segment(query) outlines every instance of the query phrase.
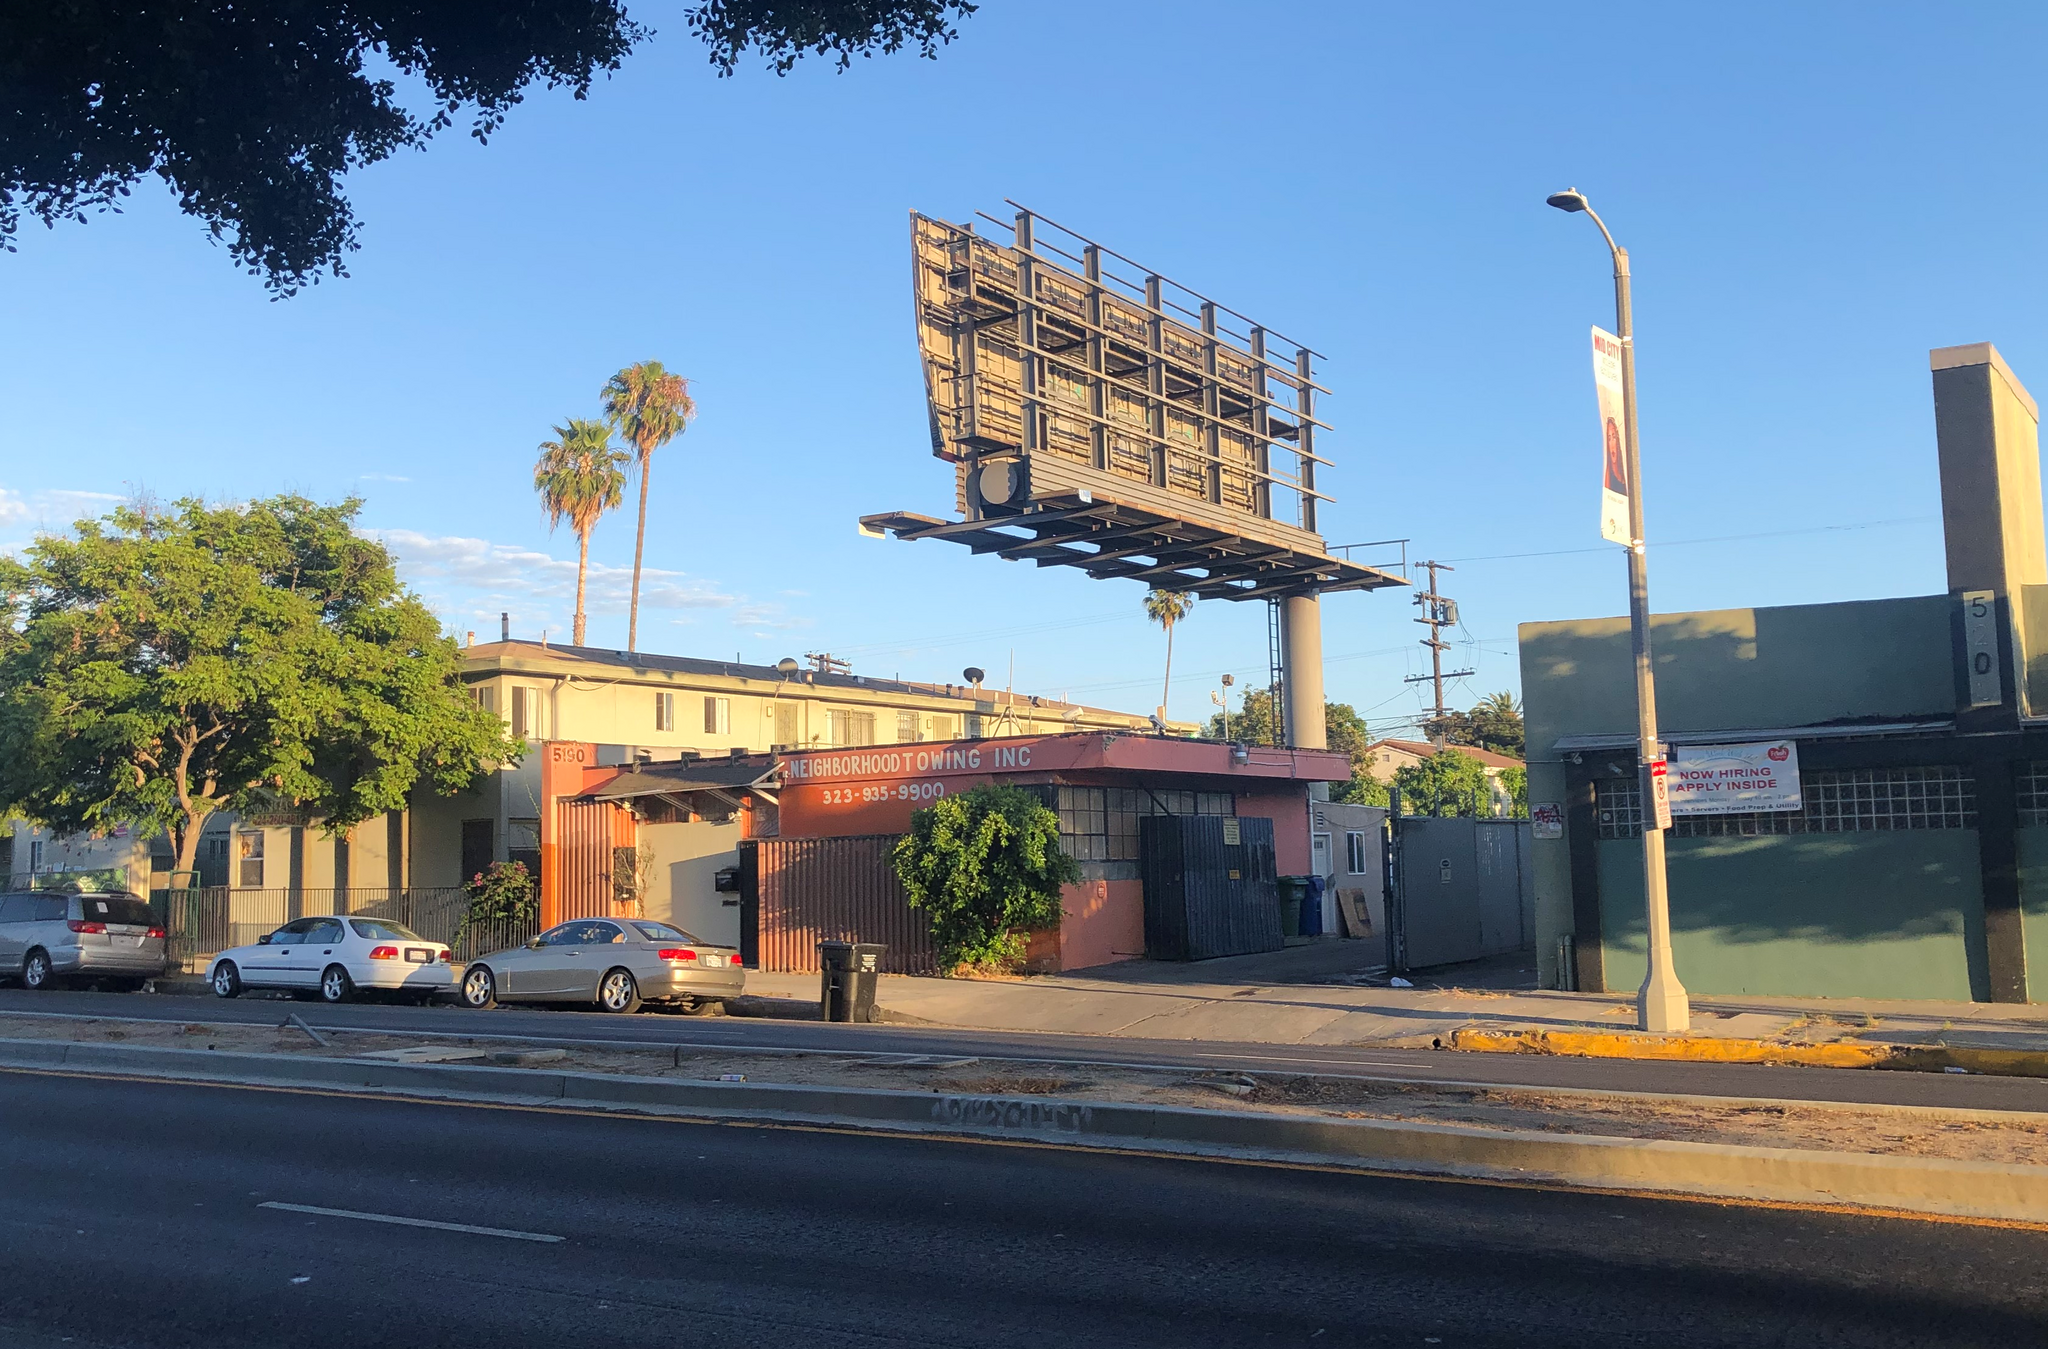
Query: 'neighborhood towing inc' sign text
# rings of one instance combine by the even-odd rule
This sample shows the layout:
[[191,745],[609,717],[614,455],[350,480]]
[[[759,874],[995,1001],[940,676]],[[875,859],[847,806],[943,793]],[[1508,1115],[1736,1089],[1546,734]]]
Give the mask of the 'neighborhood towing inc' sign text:
[[1795,810],[1803,808],[1796,744],[1790,740],[1745,744],[1709,746],[1672,746],[1670,757],[1670,811],[1675,816]]

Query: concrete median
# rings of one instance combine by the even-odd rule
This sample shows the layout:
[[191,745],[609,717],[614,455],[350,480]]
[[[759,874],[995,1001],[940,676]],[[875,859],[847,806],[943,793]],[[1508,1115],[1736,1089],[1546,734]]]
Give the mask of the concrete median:
[[430,1099],[629,1112],[680,1118],[862,1128],[912,1134],[1036,1142],[1610,1190],[1859,1208],[2048,1225],[2048,1167],[1669,1141],[1032,1097],[981,1096],[864,1088],[652,1079],[610,1074],[12,1039],[0,1040],[0,1068],[137,1076],[219,1084],[371,1093]]

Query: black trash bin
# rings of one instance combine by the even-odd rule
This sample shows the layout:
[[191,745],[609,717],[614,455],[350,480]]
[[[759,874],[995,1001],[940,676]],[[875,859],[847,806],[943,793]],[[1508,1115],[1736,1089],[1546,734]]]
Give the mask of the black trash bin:
[[817,946],[821,971],[821,1016],[827,1021],[868,1023],[874,1021],[874,1003],[880,960],[888,948],[883,944],[824,941]]

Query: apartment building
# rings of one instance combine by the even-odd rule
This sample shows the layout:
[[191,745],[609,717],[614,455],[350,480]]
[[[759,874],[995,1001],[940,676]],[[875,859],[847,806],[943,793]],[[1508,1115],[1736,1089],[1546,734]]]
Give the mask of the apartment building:
[[[505,719],[511,732],[531,744],[567,740],[594,745],[607,762],[661,761],[770,751],[852,747],[1094,730],[1151,733],[1151,718],[972,684],[923,683],[804,668],[791,661],[771,666],[515,640],[468,646],[463,676],[477,701]],[[478,791],[455,798],[416,798],[411,814],[408,884],[423,886],[457,885],[494,860],[521,860],[537,871],[542,801],[538,757],[532,756],[499,772]],[[1194,724],[1167,723],[1168,733],[1193,736]]]

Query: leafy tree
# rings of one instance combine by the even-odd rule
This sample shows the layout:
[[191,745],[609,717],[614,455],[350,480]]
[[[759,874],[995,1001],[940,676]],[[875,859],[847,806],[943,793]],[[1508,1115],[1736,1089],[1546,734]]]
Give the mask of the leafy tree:
[[628,651],[637,650],[637,614],[644,547],[649,478],[653,452],[681,434],[696,408],[688,392],[688,381],[666,371],[660,362],[647,361],[623,369],[608,382],[602,394],[606,419],[635,449],[639,474],[639,510],[629,616]]
[[322,507],[297,496],[216,507],[188,498],[165,510],[143,501],[77,524],[72,537],[43,536],[19,559],[0,558],[0,587],[8,615],[0,624],[0,804],[65,833],[125,824],[170,836],[178,871],[191,872],[204,822],[216,810],[264,810],[285,802],[342,831],[373,815],[404,808],[419,785],[453,795],[523,748],[505,737],[501,721],[471,701],[459,678],[460,653],[419,599],[399,586],[389,552],[352,531],[360,501]]
[[1510,692],[1501,691],[1484,698],[1468,712],[1450,712],[1444,718],[1425,721],[1423,732],[1434,741],[1480,748],[1517,758],[1525,757],[1525,739],[1521,707]]
[[[1370,735],[1366,721],[1350,704],[1325,701],[1326,743],[1330,749],[1346,754],[1352,761],[1352,780],[1332,789],[1333,800],[1376,805],[1387,805],[1387,787],[1373,778],[1368,771]],[[1240,710],[1230,715],[1230,738],[1242,743],[1265,744],[1275,743],[1275,718],[1271,690],[1246,689]],[[1220,713],[1211,715],[1204,732],[1206,739],[1224,739],[1224,716]]]
[[[424,4],[382,0],[278,0],[257,4],[212,0],[62,0],[0,5],[0,245],[8,248],[24,211],[49,225],[113,208],[144,178],[156,175],[241,265],[279,295],[291,295],[326,272],[345,276],[343,258],[357,246],[358,223],[340,185],[348,171],[424,144],[465,115],[475,138],[486,141],[532,87],[567,88],[579,99],[652,32],[629,19],[621,0],[530,0],[493,4]],[[728,75],[746,50],[757,48],[784,74],[806,53],[836,53],[843,69],[854,54],[891,53],[913,44],[927,57],[956,34],[950,24],[975,6],[943,0],[704,0],[685,11],[690,30],[709,46],[712,63]],[[425,85],[433,108],[417,113],[400,104],[397,84],[375,68],[387,65]]]
[[1013,969],[1024,959],[1027,932],[1057,927],[1061,918],[1061,886],[1080,880],[1079,865],[1060,848],[1058,816],[1035,795],[1018,787],[987,785],[945,798],[913,814],[911,831],[894,846],[893,864],[912,907],[928,912],[941,963],[950,970],[961,965]]
[[1166,634],[1166,661],[1159,717],[1165,718],[1170,682],[1173,631],[1176,624],[1186,616],[1194,604],[1194,597],[1181,593],[1155,589],[1148,590],[1144,603],[1144,610],[1148,619],[1160,625]]
[[1502,769],[1498,780],[1509,796],[1510,800],[1509,815],[1513,818],[1529,818],[1527,769],[1523,767]]
[[1441,816],[1484,816],[1492,814],[1492,791],[1485,768],[1477,759],[1449,747],[1396,770],[1394,786],[1399,792],[1404,810],[1411,814]]
[[534,481],[552,530],[568,517],[580,543],[572,641],[577,647],[586,644],[586,584],[589,538],[599,517],[622,505],[624,474],[620,466],[630,457],[610,446],[610,429],[603,422],[571,418],[565,426],[555,427],[558,440],[541,442],[542,454],[535,467]]
[[847,69],[853,55],[892,54],[913,43],[925,59],[935,58],[937,48],[957,36],[952,18],[970,16],[979,6],[966,0],[707,0],[689,11],[689,26],[712,47],[712,62],[729,76],[750,46],[764,54],[777,74],[788,74],[803,54],[836,54],[839,70]]

